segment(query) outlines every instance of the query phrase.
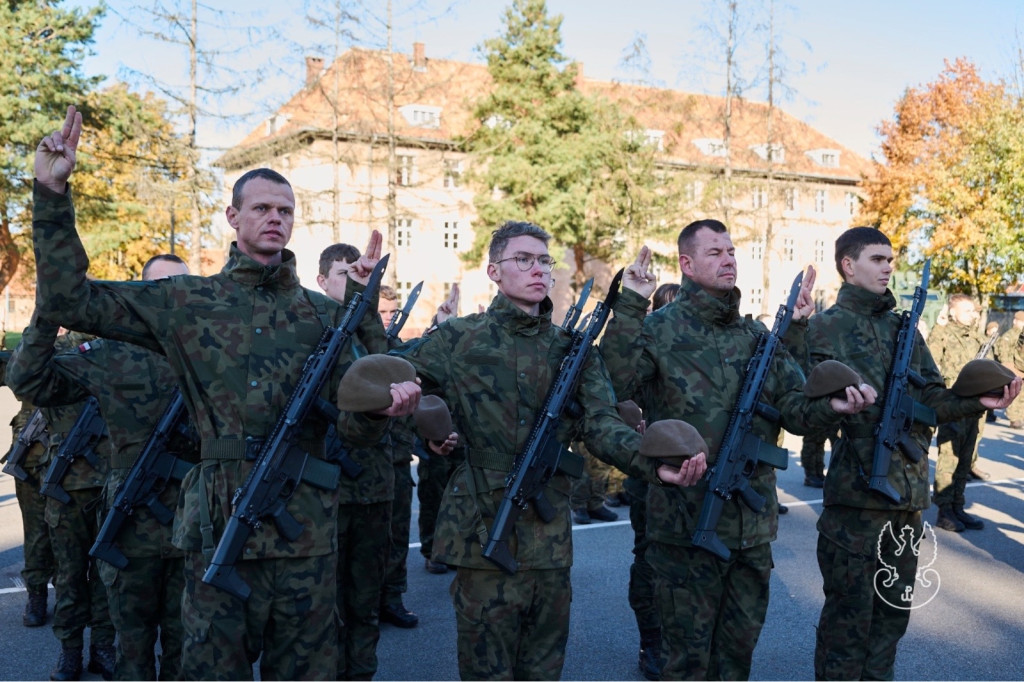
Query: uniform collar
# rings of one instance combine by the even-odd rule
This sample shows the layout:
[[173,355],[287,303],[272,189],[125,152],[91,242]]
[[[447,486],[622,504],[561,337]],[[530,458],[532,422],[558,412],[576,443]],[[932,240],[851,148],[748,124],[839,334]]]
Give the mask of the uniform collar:
[[896,305],[896,298],[888,288],[883,294],[875,294],[864,288],[845,282],[840,286],[836,302],[840,306],[861,313],[866,312],[873,315],[880,315],[894,309]]
[[533,336],[550,328],[553,305],[549,297],[545,297],[540,304],[540,312],[536,316],[528,314],[515,305],[503,294],[499,292],[493,300],[488,309],[488,314],[494,318],[507,330],[514,335]]
[[700,318],[708,324],[719,325],[725,325],[735,322],[739,317],[739,306],[741,298],[740,290],[735,287],[726,296],[716,297],[709,293],[687,277],[682,277],[680,296],[674,302],[684,299],[690,303],[692,308]]
[[274,286],[281,289],[297,288],[300,284],[296,271],[296,260],[294,254],[285,248],[282,252],[282,262],[277,265],[266,266],[256,261],[242,252],[237,246],[237,242],[232,242],[228,259],[221,272],[239,283],[250,286]]

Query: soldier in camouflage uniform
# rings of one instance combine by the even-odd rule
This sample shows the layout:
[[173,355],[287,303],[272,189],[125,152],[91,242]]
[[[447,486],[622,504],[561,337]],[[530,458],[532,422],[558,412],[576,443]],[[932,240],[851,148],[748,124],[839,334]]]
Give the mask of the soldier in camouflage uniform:
[[[698,429],[711,450],[708,466],[714,466],[751,357],[765,325],[740,315],[734,249],[725,225],[715,220],[701,220],[684,227],[678,240],[682,285],[675,300],[650,315],[645,314],[656,283],[650,272],[651,252],[645,247],[623,277],[623,291],[600,346],[617,394],[643,402],[647,428],[662,419],[681,419]],[[662,629],[663,679],[746,679],[767,609],[772,558],[770,543],[777,537],[778,509],[775,469],[760,462],[750,480],[751,488],[767,500],[766,512],[754,513],[736,497],[726,502],[716,529],[731,555],[727,561],[691,543],[708,488],[704,485],[680,489],[650,486],[647,496],[647,560],[653,568]],[[760,399],[780,411],[782,427],[800,435],[813,428],[824,429],[839,419],[839,412],[856,412],[874,399],[870,387],[847,389],[846,399],[808,399],[803,392],[803,372],[785,350],[779,350]],[[805,325],[800,321],[813,311],[813,270],[809,271],[794,312],[790,332],[798,342]],[[767,443],[776,443],[781,425],[757,418],[753,433]]]
[[[396,421],[391,431],[389,443],[393,459],[395,486],[391,512],[391,539],[381,597],[380,620],[402,628],[412,628],[418,624],[418,616],[405,607],[402,596],[407,590],[407,559],[409,548],[414,483],[411,470],[415,436],[411,427],[411,419]],[[381,286],[378,311],[385,330],[389,327],[399,311],[397,292],[390,287]],[[390,341],[392,347],[400,346],[400,339]]]
[[[41,321],[36,327],[43,333],[31,335],[35,375],[25,389],[45,402],[85,400],[90,395],[96,396],[113,445],[110,473],[106,485],[106,509],[111,508],[118,490],[176,392],[176,381],[165,358],[155,352],[123,342],[96,339],[81,345],[74,351],[53,355],[51,337],[57,326]],[[130,562],[121,570],[100,559],[98,569],[107,591],[111,619],[119,636],[115,678],[122,680],[181,680],[182,623],[180,606],[184,579],[184,553],[171,544],[171,526],[161,524],[145,506],[135,510],[118,535],[117,546]],[[143,281],[189,273],[186,265],[174,255],[154,256],[143,269]],[[199,460],[198,443],[185,441],[175,453],[181,460],[179,475]],[[158,500],[169,510],[176,509],[181,479],[167,481]],[[158,678],[155,646],[159,639],[162,654]]]
[[[481,555],[516,455],[525,446],[570,342],[569,335],[551,322],[551,261],[547,233],[530,223],[506,223],[492,235],[487,273],[500,290],[486,312],[449,320],[403,354],[417,368],[426,392],[436,392],[448,405],[466,457],[448,481],[437,524],[432,558],[458,568],[450,589],[455,609],[460,676],[464,679],[559,679],[563,665],[568,632],[571,592],[572,535],[568,500],[570,483],[563,473],[554,474],[544,494],[557,513],[546,525],[531,506],[518,519],[508,545],[519,567],[514,575],[507,575]],[[695,483],[704,470],[704,456],[696,456],[677,471],[638,455],[640,435],[623,423],[616,410],[608,376],[596,351],[589,356],[575,396],[584,411],[581,419],[562,422],[562,444],[582,427],[582,439],[592,453],[648,480],[687,485]]]
[[[324,424],[312,419],[305,424],[298,445],[310,453],[301,483],[293,492],[286,507],[303,529],[293,542],[282,538],[273,522],[253,530],[243,548],[237,574],[253,591],[245,602],[200,580],[231,514],[233,492],[245,483],[262,440],[271,432],[325,328],[339,324],[344,311],[336,302],[299,286],[293,253],[286,250],[294,218],[294,195],[286,179],[268,168],[251,171],[237,180],[226,216],[238,238],[221,273],[207,277],[185,276],[145,283],[112,283],[87,280],[88,259],[74,228],[74,215],[68,186],[81,130],[81,116],[70,106],[63,128],[43,140],[36,151],[33,234],[38,271],[37,292],[65,325],[143,346],[166,355],[201,440],[201,462],[184,480],[174,525],[173,545],[185,551],[183,676],[198,679],[252,679],[252,664],[259,658],[263,679],[330,679],[336,674],[335,578],[339,495],[330,481],[338,475],[334,465],[323,460]],[[379,416],[342,412],[335,426],[348,443],[358,446],[379,442],[390,421]],[[419,390],[411,381],[391,386],[393,404],[381,416],[408,415],[418,402]],[[358,339],[370,350],[385,350],[379,320],[372,313],[363,320]],[[332,400],[342,373],[354,359],[354,348],[347,347],[321,395]],[[379,257],[380,234],[374,233],[368,255],[356,266],[365,277]]]
[[[348,448],[348,455],[361,471],[354,477],[343,474],[339,484],[337,590],[336,603],[341,620],[339,632],[339,656],[336,678],[346,680],[371,679],[377,670],[376,650],[379,639],[380,599],[390,544],[392,502],[395,488],[395,474],[388,437],[370,447]],[[320,255],[318,283],[328,296],[339,302],[344,300],[350,281],[358,281],[354,269],[361,255],[357,248],[348,244],[335,244],[326,248]],[[328,445],[329,451],[339,447]]]
[[588,524],[594,521],[605,522],[618,520],[617,514],[604,506],[605,494],[608,488],[610,467],[591,455],[582,442],[575,442],[572,447],[573,451],[583,457],[584,463],[583,475],[573,481],[570,497],[570,503],[572,510],[572,519],[575,524]]
[[[98,462],[95,469],[84,457],[76,457],[61,485],[71,499],[67,504],[51,497],[46,498],[45,517],[56,564],[53,631],[61,645],[60,657],[51,675],[52,680],[75,680],[81,677],[85,627],[91,628],[89,671],[102,674],[105,679],[112,679],[116,657],[114,645],[115,631],[109,615],[107,595],[95,562],[87,554],[98,531],[99,515],[102,511],[102,489],[108,472],[109,460],[108,442],[105,436],[96,448]],[[31,324],[25,331],[7,369],[6,380],[12,391],[43,408],[51,439],[44,460],[49,466],[84,405],[81,401],[69,404],[61,395],[57,399],[35,392],[34,379],[38,363],[46,363],[53,352],[69,352],[89,338],[80,334],[67,334],[57,337],[57,325],[41,327],[35,313]]]
[[[1015,351],[1024,328],[1024,311],[1018,311],[1014,313],[1012,326],[1000,336],[994,347],[995,359],[1015,372],[1019,377],[1023,372],[1015,366],[1013,360]],[[1009,427],[1018,430],[1024,428],[1024,400],[1017,400],[1005,409],[1006,418],[1010,421]]]
[[[914,464],[898,450],[892,452],[888,480],[901,497],[898,503],[868,488],[866,473],[872,470],[875,428],[885,403],[881,401],[858,416],[844,418],[824,486],[824,509],[817,525],[819,535],[817,552],[825,599],[818,627],[814,666],[816,679],[893,679],[897,644],[908,626],[910,611],[889,606],[906,588],[913,588],[917,557],[913,552],[904,552],[896,564],[900,577],[886,593],[875,590],[875,576],[880,567],[877,547],[887,523],[898,533],[907,528],[919,539],[922,531],[921,511],[929,506],[929,461],[926,455]],[[885,387],[901,319],[893,310],[897,301],[887,287],[892,271],[892,249],[888,238],[875,228],[859,227],[848,230],[836,241],[835,261],[843,280],[835,305],[810,320],[807,336],[807,367],[828,359],[839,360],[853,369],[868,383]],[[960,398],[948,390],[922,338],[918,334],[910,367],[928,382],[922,389],[910,388],[913,398],[934,409],[939,422],[980,416],[984,409],[1004,407],[1020,390],[1019,379],[1009,386],[1003,398]],[[916,423],[910,436],[927,452],[932,429]]]
[[[985,414],[979,417],[971,416],[939,425],[937,435],[938,454],[932,500],[938,507],[937,526],[947,531],[960,532],[966,529],[983,529],[983,521],[964,511],[966,485],[977,454],[977,448],[985,425]],[[965,294],[953,294],[948,301],[949,319],[947,324],[936,328],[927,341],[930,352],[948,387],[952,385],[963,366],[976,357],[986,340],[977,329],[978,312],[973,300]]]
[[[22,520],[24,541],[23,545],[24,565],[21,575],[27,589],[27,601],[22,620],[25,627],[38,627],[45,624],[47,615],[48,584],[55,573],[55,562],[45,517],[46,499],[39,491],[42,478],[47,468],[42,460],[47,448],[48,434],[44,433],[44,438],[33,443],[27,452],[22,467],[28,476],[25,482],[15,477],[15,491]],[[19,434],[23,431],[36,408],[28,401],[22,401],[21,409],[12,419],[12,449]],[[7,364],[5,359],[0,368],[0,379],[3,379]]]

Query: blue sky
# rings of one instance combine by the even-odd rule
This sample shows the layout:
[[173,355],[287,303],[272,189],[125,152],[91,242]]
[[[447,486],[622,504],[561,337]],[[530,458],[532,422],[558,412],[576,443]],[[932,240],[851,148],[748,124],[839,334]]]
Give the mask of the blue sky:
[[[786,59],[789,94],[780,106],[854,151],[869,157],[878,148],[876,125],[892,115],[893,105],[905,88],[933,81],[943,68],[943,60],[966,57],[978,65],[984,78],[994,80],[1012,75],[1024,4],[1018,0],[857,0],[775,0],[776,30]],[[548,0],[550,12],[563,15],[563,53],[582,63],[586,76],[601,79],[635,79],[637,75],[622,68],[624,52],[639,37],[643,37],[650,58],[646,81],[687,91],[723,94],[722,51],[712,36],[716,3],[700,0]],[[250,115],[245,125],[207,123],[201,131],[201,142],[214,148],[232,144],[301,85],[304,71],[302,55],[313,53],[317,38],[304,19],[308,3],[254,0],[244,3],[210,0],[202,7],[226,10],[228,14],[215,15],[212,9],[201,9],[201,38],[224,49],[246,41],[241,26],[260,25],[277,28],[281,35],[253,51],[232,53],[229,59],[239,66],[263,65],[271,76],[265,84],[240,96],[222,98],[221,109]],[[394,0],[394,49],[410,53],[413,41],[425,42],[427,57],[482,61],[476,49],[485,39],[499,35],[505,1]],[[153,74],[166,81],[184,83],[188,71],[185,51],[139,37],[139,29],[125,24],[124,16],[146,20],[134,1],[110,0],[111,13],[104,20],[86,70],[113,76],[130,69]],[[741,11],[749,17],[742,35],[741,73],[749,84],[747,97],[764,101],[764,89],[757,84],[766,39],[750,23],[763,20],[768,0],[740,1]],[[377,47],[383,39],[379,32],[363,30],[358,43]],[[383,12],[384,0],[363,0],[364,7],[353,12]],[[163,0],[169,5],[188,6],[185,0]],[[331,8],[335,1],[327,0],[318,4]]]

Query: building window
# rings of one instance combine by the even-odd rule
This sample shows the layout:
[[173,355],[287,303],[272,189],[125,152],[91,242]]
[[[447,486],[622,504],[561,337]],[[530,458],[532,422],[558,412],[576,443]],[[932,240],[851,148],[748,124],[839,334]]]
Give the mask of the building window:
[[815,240],[814,247],[814,263],[825,264],[825,244],[824,240]]
[[460,179],[462,171],[462,164],[460,160],[444,160],[444,171],[443,186],[446,188],[456,188],[460,186]]
[[845,196],[845,202],[847,211],[850,216],[854,216],[857,212],[859,205],[859,199],[855,193],[847,192]]
[[397,166],[396,173],[396,184],[400,186],[410,186],[413,180],[414,162],[414,157],[409,155],[400,155],[396,157]]
[[797,194],[796,188],[786,188],[784,195],[785,206],[786,210],[791,211],[796,210]]
[[408,248],[411,247],[412,227],[412,220],[407,218],[405,219],[400,219],[397,221],[396,236],[396,247]]
[[785,163],[785,149],[783,145],[778,143],[770,144],[753,145],[749,148],[763,160],[775,163]]
[[459,238],[458,221],[443,221],[443,244],[444,248],[452,250],[457,250],[459,246]]
[[814,209],[816,213],[824,213],[826,209],[826,190],[817,190],[815,194],[815,209]]
[[789,261],[795,260],[795,256],[794,239],[791,237],[785,237],[783,240],[783,256],[784,260]]
[[399,111],[409,125],[422,128],[437,129],[440,127],[441,107],[418,104],[413,104],[400,107]]
[[727,154],[724,140],[715,138],[699,138],[691,141],[704,155],[713,156],[723,157]]
[[752,208],[757,209],[764,208],[767,204],[767,191],[761,187],[753,189],[752,196]]
[[764,257],[765,243],[763,238],[755,238],[751,244],[751,257],[753,261],[761,261]]
[[413,287],[413,283],[411,281],[397,280],[395,288],[399,301],[403,302],[407,301],[409,295]]
[[814,149],[805,152],[811,159],[820,166],[828,168],[838,168],[840,165],[840,159],[839,150],[833,149]]
[[763,288],[753,288],[749,290],[749,299],[751,304],[755,306],[760,306],[762,302],[763,298]]

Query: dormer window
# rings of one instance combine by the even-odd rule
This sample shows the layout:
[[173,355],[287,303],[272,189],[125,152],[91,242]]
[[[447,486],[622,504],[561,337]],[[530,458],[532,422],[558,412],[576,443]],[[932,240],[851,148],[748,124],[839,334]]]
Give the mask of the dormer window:
[[402,106],[399,110],[403,117],[409,125],[422,128],[436,129],[440,127],[440,120],[442,109],[439,107],[416,104]]
[[748,147],[763,160],[775,163],[785,163],[785,147],[779,143],[770,144],[753,145]]
[[644,130],[644,139],[646,144],[658,151],[664,151],[663,140],[666,131],[651,129]]
[[840,150],[823,148],[810,150],[806,152],[807,156],[820,166],[827,168],[838,168],[840,165]]
[[691,141],[704,155],[710,156],[723,157],[726,155],[726,148],[723,140],[715,138],[699,138]]

